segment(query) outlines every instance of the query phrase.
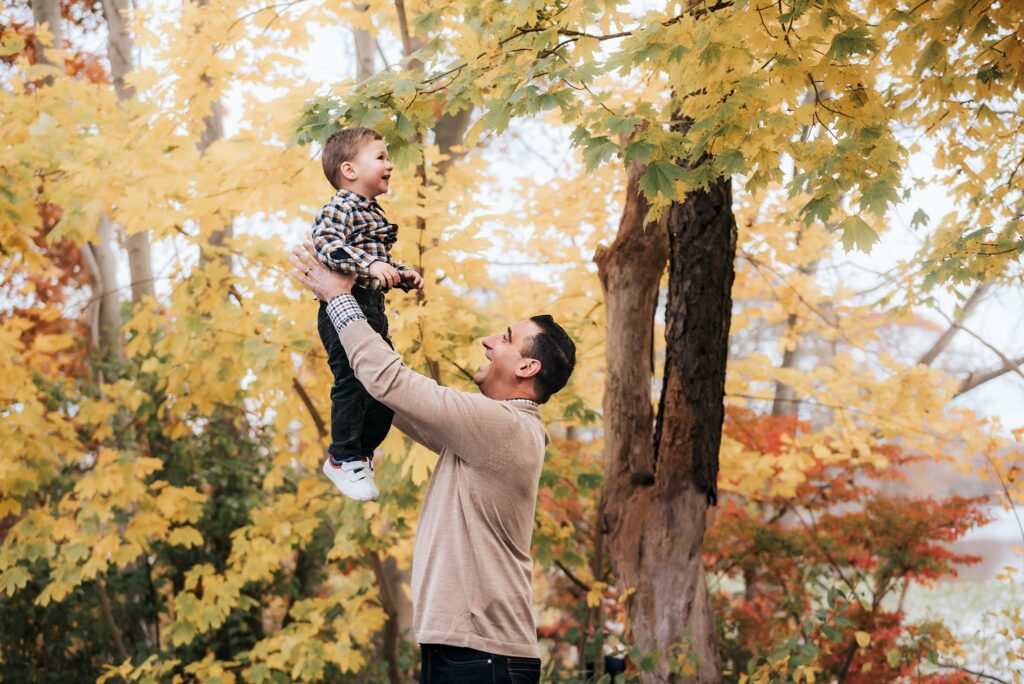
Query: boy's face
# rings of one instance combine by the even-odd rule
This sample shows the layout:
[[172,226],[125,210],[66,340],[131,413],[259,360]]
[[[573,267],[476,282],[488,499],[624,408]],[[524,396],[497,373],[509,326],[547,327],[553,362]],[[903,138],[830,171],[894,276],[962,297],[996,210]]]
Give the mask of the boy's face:
[[343,188],[351,190],[363,196],[371,199],[388,192],[389,186],[389,181],[393,166],[388,159],[386,144],[381,140],[370,140],[361,145],[359,151],[353,159],[343,162],[340,167]]

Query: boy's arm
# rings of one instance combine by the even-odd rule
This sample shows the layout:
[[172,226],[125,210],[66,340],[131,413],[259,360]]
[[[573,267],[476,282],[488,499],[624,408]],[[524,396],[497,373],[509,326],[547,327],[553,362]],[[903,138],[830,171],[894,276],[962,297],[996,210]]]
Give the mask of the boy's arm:
[[395,412],[394,424],[411,438],[437,452],[446,446],[468,464],[500,469],[505,465],[505,455],[502,445],[510,444],[519,429],[519,422],[514,409],[479,394],[463,392],[443,386],[405,366],[398,355],[368,325],[350,296],[340,295],[328,303],[328,312],[339,333],[354,372],[369,394]]
[[370,264],[377,259],[350,243],[355,231],[353,217],[351,211],[336,203],[332,202],[324,206],[314,223],[312,231],[313,245],[319,259],[331,269],[343,272],[357,272],[365,275]]

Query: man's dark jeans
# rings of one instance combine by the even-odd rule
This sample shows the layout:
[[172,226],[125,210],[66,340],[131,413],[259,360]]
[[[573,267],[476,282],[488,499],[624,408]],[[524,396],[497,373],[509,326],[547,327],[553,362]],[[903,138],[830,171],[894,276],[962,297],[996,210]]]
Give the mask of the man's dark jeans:
[[[321,301],[318,316],[318,330],[328,355],[328,360],[334,379],[331,395],[331,443],[327,450],[336,462],[371,457],[375,448],[381,444],[391,427],[393,412],[368,394],[354,374],[337,332],[326,311],[326,303]],[[388,324],[384,309],[384,294],[355,285],[352,292],[372,329],[378,333],[391,345],[388,333]]]
[[541,663],[540,659],[508,656],[489,653],[475,649],[433,644],[421,644],[421,663],[420,684],[536,684],[540,681]]

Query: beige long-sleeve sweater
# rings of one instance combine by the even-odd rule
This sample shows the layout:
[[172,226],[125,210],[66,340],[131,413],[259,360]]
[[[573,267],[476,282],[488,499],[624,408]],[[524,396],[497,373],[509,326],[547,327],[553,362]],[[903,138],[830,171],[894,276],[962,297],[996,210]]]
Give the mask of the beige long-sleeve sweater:
[[423,500],[413,553],[412,580],[414,633],[418,642],[468,647],[509,656],[539,657],[532,607],[530,550],[536,500],[547,438],[538,407],[530,403],[504,402],[442,386],[403,365],[401,358],[361,319],[346,325],[339,335],[357,377],[371,395],[395,411],[394,425],[407,435],[440,455]]

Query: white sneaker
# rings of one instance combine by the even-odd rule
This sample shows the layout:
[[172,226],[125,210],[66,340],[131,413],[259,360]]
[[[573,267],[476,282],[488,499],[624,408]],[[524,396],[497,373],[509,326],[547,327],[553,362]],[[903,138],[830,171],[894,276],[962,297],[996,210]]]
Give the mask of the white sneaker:
[[372,501],[378,498],[379,492],[376,486],[372,469],[368,459],[350,461],[337,465],[333,465],[329,456],[324,460],[323,471],[341,492],[350,498],[360,501]]

